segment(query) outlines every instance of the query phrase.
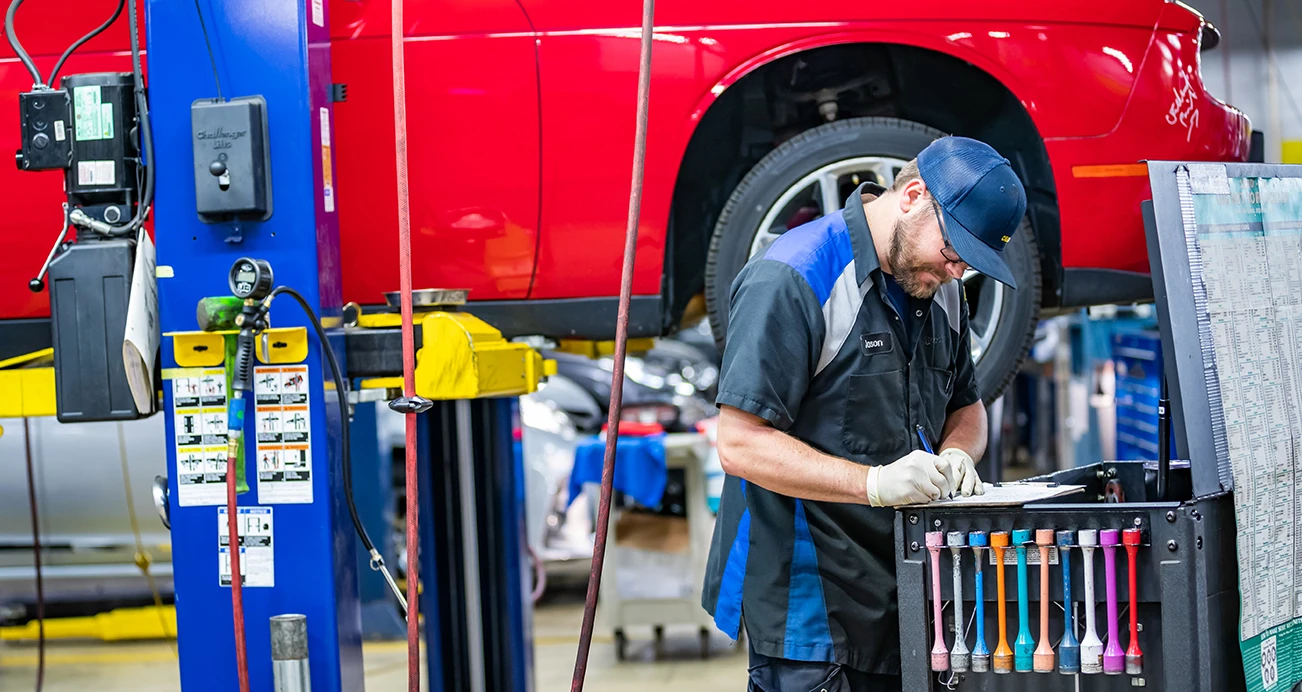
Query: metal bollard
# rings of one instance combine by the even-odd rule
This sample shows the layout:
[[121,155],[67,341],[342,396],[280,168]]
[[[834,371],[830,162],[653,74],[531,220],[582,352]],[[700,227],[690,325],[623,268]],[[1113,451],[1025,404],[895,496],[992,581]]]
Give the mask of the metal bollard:
[[274,692],[308,692],[311,688],[308,655],[307,622],[306,614],[287,614],[270,617],[271,647],[273,663]]

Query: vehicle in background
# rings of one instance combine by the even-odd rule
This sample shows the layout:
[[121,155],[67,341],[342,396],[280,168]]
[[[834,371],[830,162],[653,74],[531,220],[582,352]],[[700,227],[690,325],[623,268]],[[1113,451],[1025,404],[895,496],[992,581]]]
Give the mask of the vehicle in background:
[[140,605],[152,602],[153,595],[136,559],[136,544],[127,504],[128,486],[140,535],[160,597],[169,601],[172,594],[170,534],[161,521],[154,500],[154,477],[166,475],[164,418],[156,416],[138,421],[65,425],[50,417],[23,419],[0,419],[0,459],[5,460],[6,478],[0,485],[0,620],[25,617],[36,598],[32,546],[32,532],[25,470],[27,433],[30,429],[35,488],[40,517],[44,589],[47,603],[57,606],[103,606],[117,603]]
[[[1040,310],[1151,298],[1140,204],[1150,194],[1143,160],[1245,160],[1251,132],[1246,117],[1207,93],[1200,74],[1200,54],[1220,40],[1216,29],[1183,3],[1162,0],[934,1],[920,17],[915,7],[836,0],[802,4],[770,0],[714,0],[657,5],[648,152],[630,327],[632,337],[665,335],[707,311],[718,343],[725,333],[730,282],[744,263],[792,226],[840,208],[857,184],[870,179],[889,186],[900,167],[937,136],[955,134],[984,139],[1009,159],[1028,190],[1028,215],[1005,253],[1021,288],[1015,292],[975,274],[965,279],[979,388],[988,402],[999,394],[1025,357]],[[413,0],[406,5],[409,109],[431,117],[410,131],[414,286],[470,289],[471,310],[507,334],[610,339],[614,332],[634,124],[639,17],[634,4],[543,0]],[[333,104],[343,299],[379,306],[397,277],[394,144],[375,129],[392,115],[388,6],[383,2],[337,0],[329,4],[333,81],[347,86],[347,100]],[[26,289],[54,239],[62,193],[57,172],[11,174],[7,191],[25,203],[1,219],[0,346],[31,351],[48,345],[47,299]],[[17,12],[17,29],[41,70],[107,10],[89,0],[66,0],[59,9],[69,21],[40,22],[36,3]],[[64,73],[127,69],[127,29],[121,21],[70,58]],[[32,80],[13,59],[0,67],[0,95],[12,101]],[[0,147],[17,148],[19,133],[12,108],[0,123]],[[235,93],[258,93],[261,75],[222,75]],[[194,75],[210,68],[195,24]]]

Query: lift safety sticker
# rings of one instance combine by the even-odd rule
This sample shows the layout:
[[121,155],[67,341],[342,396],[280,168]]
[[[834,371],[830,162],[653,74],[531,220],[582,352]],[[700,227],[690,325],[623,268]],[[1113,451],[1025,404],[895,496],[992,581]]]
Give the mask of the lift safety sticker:
[[[240,546],[240,571],[243,578],[241,583],[246,587],[274,587],[273,509],[269,507],[239,507],[236,525]],[[227,587],[231,586],[231,571],[229,551],[229,535],[227,523],[227,507],[218,507],[218,562],[220,586]]]
[[319,27],[324,27],[324,0],[312,0],[311,5],[312,22]]
[[76,87],[73,90],[74,122],[74,135],[76,141],[86,141],[114,138],[113,107],[111,103],[103,103],[101,87],[97,85]]
[[221,368],[200,369],[199,375],[172,379],[174,428],[178,476],[179,506],[223,505],[226,500],[227,404],[225,371]]
[[255,368],[255,415],[259,502],[264,504],[313,503],[310,403],[308,393],[309,369],[306,365],[288,366],[262,366]]
[[322,170],[323,180],[323,207],[326,212],[335,212],[335,207],[330,139],[330,110],[326,107],[320,107],[319,112],[321,139]]

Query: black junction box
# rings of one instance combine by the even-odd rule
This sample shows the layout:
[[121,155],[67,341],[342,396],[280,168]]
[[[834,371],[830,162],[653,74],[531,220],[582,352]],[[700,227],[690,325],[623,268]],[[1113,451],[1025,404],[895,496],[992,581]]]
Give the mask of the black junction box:
[[19,94],[19,103],[21,130],[21,148],[16,158],[17,167],[21,170],[30,171],[64,169],[70,165],[72,153],[71,130],[71,111],[68,91],[60,89],[42,89]]
[[193,156],[196,209],[201,220],[210,223],[240,220],[266,220],[272,215],[272,200],[270,180],[270,157],[266,100],[259,95],[223,101],[211,99],[196,100],[191,107]]

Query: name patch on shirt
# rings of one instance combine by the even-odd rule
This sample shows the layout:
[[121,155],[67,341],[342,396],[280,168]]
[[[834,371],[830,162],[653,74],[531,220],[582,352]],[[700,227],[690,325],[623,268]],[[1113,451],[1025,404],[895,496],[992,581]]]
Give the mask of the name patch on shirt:
[[893,335],[889,332],[882,332],[873,334],[861,335],[861,351],[863,356],[871,356],[889,353],[894,350]]

